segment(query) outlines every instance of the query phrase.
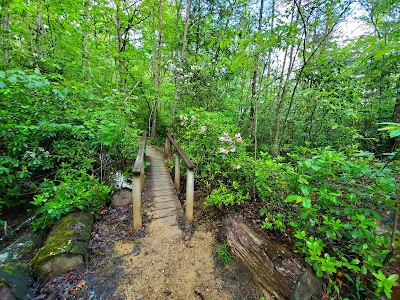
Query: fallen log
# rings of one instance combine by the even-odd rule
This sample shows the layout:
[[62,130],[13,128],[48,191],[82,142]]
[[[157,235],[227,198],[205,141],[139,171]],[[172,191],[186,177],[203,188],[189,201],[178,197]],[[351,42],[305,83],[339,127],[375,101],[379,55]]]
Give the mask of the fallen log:
[[31,262],[32,270],[34,275],[39,278],[54,277],[74,269],[84,264],[87,257],[88,248],[93,224],[93,219],[90,213],[78,212],[70,214],[62,219],[54,226],[49,235],[44,246],[40,249]]
[[268,299],[289,300],[308,300],[321,299],[322,285],[322,280],[314,276],[312,272],[303,266],[299,258],[296,257],[281,245],[262,237],[251,229],[240,216],[235,216],[226,218],[223,232],[232,252],[241,263],[248,269],[256,283],[267,298]]

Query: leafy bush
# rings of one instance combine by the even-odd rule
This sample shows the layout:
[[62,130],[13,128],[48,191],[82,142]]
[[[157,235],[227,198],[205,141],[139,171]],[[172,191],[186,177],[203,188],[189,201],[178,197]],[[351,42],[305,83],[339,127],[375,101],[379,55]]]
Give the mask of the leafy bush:
[[64,215],[75,210],[84,210],[89,211],[97,217],[101,209],[103,208],[111,190],[108,186],[100,184],[99,180],[93,176],[90,176],[81,171],[75,170],[70,170],[69,175],[65,175],[61,182],[57,186],[54,181],[44,180],[39,187],[41,192],[36,195],[31,203],[38,207],[34,213],[38,216],[33,223],[33,230],[42,229],[51,224],[55,220],[59,220]]
[[246,148],[247,144],[244,138],[241,136],[240,131],[233,120],[221,113],[210,112],[206,112],[202,110],[195,110],[180,115],[177,123],[181,125],[177,130],[176,138],[179,144],[185,151],[189,157],[196,165],[196,179],[208,188],[214,188],[219,186],[221,180],[228,189],[239,187],[239,181],[241,190],[244,192],[249,185],[243,184],[252,171],[252,165],[247,157]]
[[[386,282],[380,274],[386,270],[383,263],[388,256],[391,248],[391,228],[385,225],[386,214],[394,211],[397,204],[398,194],[398,184],[394,176],[395,172],[387,168],[382,171],[382,163],[375,163],[372,158],[350,157],[342,152],[333,151],[329,148],[310,150],[301,146],[295,153],[287,154],[293,163],[284,163],[266,156],[256,163],[256,185],[258,194],[266,204],[262,211],[265,219],[261,227],[291,234],[296,240],[295,246],[306,256],[306,260],[313,268],[318,276],[327,278],[335,292],[339,293],[340,287],[334,277],[337,273],[345,274],[345,278],[354,285],[355,293],[367,295],[371,292],[378,296],[382,291],[388,294],[390,284],[395,285],[392,275]],[[374,288],[358,284],[360,280],[370,282],[375,286]]]
[[[208,197],[206,197],[205,201],[205,205],[213,206],[217,206],[220,208],[223,206],[231,206],[235,204],[239,205],[243,203],[245,200],[249,198],[249,196],[247,195],[243,195],[242,192],[238,191],[235,192],[230,190],[224,185],[221,183],[219,188],[214,189]],[[236,187],[237,191],[238,187]]]
[[[95,213],[99,211],[109,190],[106,186],[101,185],[112,168],[124,169],[135,156],[138,142],[138,131],[135,126],[134,117],[135,108],[118,95],[104,97],[82,85],[64,81],[62,77],[45,76],[36,68],[33,72],[18,70],[0,71],[0,120],[1,124],[0,133],[0,213],[3,207],[12,207],[30,202],[39,207],[35,213],[39,216],[35,224],[35,228],[44,227],[62,215],[74,209],[88,209]],[[64,83],[68,88],[63,87]]]

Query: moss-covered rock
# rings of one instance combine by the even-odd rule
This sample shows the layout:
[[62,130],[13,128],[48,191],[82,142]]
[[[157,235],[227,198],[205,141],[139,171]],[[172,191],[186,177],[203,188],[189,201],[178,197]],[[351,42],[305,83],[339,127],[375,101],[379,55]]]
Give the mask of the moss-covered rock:
[[0,264],[11,262],[21,261],[26,256],[33,252],[35,248],[39,243],[39,234],[31,232],[23,236],[17,240],[12,244],[0,252]]
[[1,292],[0,294],[2,298],[0,299],[18,299],[23,300],[28,299],[32,299],[32,295],[30,287],[32,283],[32,281],[29,275],[29,267],[28,265],[16,262],[9,262],[3,263],[0,267],[0,282]]
[[36,255],[32,260],[31,264],[32,270],[34,275],[40,278],[53,277],[65,273],[82,265],[85,261],[87,257],[89,241],[93,224],[93,219],[90,213],[76,212],[77,213],[72,213],[62,219],[54,226],[49,235],[44,246],[40,249]]
[[0,299],[7,299],[11,300],[16,299],[32,299],[31,288],[32,280],[29,275],[30,269],[28,265],[22,262],[28,260],[32,252],[39,243],[39,235],[36,233],[28,233],[0,252]]

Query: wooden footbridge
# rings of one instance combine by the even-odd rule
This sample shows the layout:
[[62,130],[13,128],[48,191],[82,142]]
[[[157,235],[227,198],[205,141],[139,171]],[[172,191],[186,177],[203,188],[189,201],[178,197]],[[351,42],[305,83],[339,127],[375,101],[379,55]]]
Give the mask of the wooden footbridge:
[[[186,210],[186,218],[189,223],[193,222],[193,207],[194,185],[194,164],[176,142],[171,134],[167,134],[165,146],[165,154],[168,161],[172,161],[172,152],[174,152],[175,160],[174,170],[175,174],[173,183],[169,171],[165,165],[163,154],[153,149],[149,149],[145,156],[146,144],[146,131],[142,136],[141,144],[138,153],[133,170],[132,191],[133,215],[133,225],[135,230],[142,228],[142,212],[141,197],[146,185],[151,185],[153,194],[153,219],[165,219],[164,221],[171,220],[170,224],[175,224],[176,213],[180,206],[180,203],[176,193],[180,191],[181,169],[181,159],[187,167],[186,178],[186,200],[185,204]],[[149,160],[150,166],[145,169],[145,157]]]

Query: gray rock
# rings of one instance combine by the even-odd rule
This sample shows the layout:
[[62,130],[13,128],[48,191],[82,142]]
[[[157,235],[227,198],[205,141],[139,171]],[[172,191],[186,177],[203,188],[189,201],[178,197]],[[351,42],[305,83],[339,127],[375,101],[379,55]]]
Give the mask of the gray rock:
[[303,274],[299,276],[298,280],[293,289],[292,296],[291,294],[290,300],[320,300],[321,289],[322,283],[323,283],[321,279],[317,277],[308,270],[306,270]]
[[132,203],[132,191],[127,189],[120,189],[113,194],[112,199],[111,205],[115,208],[128,205]]
[[39,243],[39,235],[36,233],[28,233],[0,252],[0,265],[9,262],[15,262],[20,261],[26,255],[32,252]]
[[21,263],[15,262],[8,262],[0,265],[0,299],[14,299],[25,300],[32,299],[32,295],[30,287],[32,280],[29,275],[29,266]]
[[10,287],[6,285],[0,285],[0,299],[5,300],[16,300],[16,298],[14,296]]
[[30,270],[29,265],[24,264],[23,261],[26,256],[32,253],[39,242],[39,235],[36,233],[28,233],[0,252],[0,299],[4,300],[25,299],[31,299],[32,297],[30,287],[32,280],[29,274]]

